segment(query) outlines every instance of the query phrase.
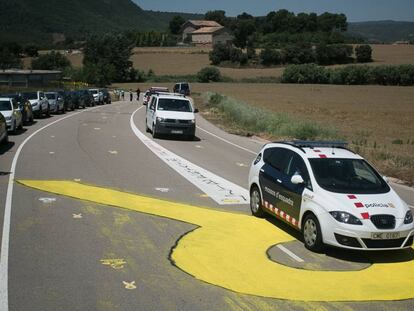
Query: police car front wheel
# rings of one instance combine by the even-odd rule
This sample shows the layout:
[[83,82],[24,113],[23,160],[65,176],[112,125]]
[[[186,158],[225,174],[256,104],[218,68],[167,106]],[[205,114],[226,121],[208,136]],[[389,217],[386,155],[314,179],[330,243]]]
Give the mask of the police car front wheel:
[[250,194],[250,206],[252,214],[257,217],[264,217],[264,212],[262,208],[262,205],[260,193],[257,187],[253,187]]
[[312,214],[308,214],[305,218],[303,228],[303,235],[305,246],[308,249],[314,252],[319,252],[323,251],[324,247],[324,245],[322,239],[322,235],[319,222],[318,221],[316,217]]

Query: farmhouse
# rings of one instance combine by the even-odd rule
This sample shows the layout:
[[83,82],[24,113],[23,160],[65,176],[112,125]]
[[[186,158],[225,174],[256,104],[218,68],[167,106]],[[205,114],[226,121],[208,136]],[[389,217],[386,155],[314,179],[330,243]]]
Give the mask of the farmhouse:
[[227,29],[218,23],[214,21],[196,20],[188,20],[182,27],[183,41],[188,40],[192,43],[198,46],[212,46],[218,43],[229,43],[232,41],[233,37]]

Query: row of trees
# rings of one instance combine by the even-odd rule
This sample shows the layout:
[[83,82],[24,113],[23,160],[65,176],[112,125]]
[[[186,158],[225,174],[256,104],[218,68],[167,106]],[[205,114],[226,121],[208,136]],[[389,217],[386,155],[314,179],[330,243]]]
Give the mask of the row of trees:
[[20,68],[22,65],[21,58],[27,56],[33,57],[38,56],[38,50],[36,46],[32,45],[23,46],[15,42],[3,42],[0,46],[0,69]]
[[[248,47],[245,52],[241,49],[229,45],[217,44],[209,54],[211,64],[218,65],[224,62],[229,62],[234,64],[245,65],[250,62],[259,63],[265,66],[288,64],[297,64],[316,63],[322,65],[343,64],[353,62],[354,49],[352,45],[338,44],[329,45],[321,44],[314,46],[304,43],[302,44],[290,45],[280,49],[264,48],[257,56],[255,49]],[[355,47],[356,62],[368,62],[372,61],[372,48],[368,45],[363,45]]]
[[395,85],[410,86],[414,85],[414,65],[386,66],[379,66],[355,65],[332,69],[312,64],[305,64],[303,65],[291,65],[286,68],[282,76],[282,83],[289,83],[314,84],[360,85],[375,84],[382,85]]

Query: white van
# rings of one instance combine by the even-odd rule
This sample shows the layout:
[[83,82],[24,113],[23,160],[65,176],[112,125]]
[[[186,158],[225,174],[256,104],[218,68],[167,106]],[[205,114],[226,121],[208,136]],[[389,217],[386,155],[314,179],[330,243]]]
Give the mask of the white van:
[[147,132],[151,132],[154,138],[162,134],[184,135],[190,139],[194,139],[195,135],[196,125],[195,115],[199,110],[194,108],[192,103],[189,99],[179,95],[170,93],[159,93],[152,96],[147,107],[146,118],[146,128]]

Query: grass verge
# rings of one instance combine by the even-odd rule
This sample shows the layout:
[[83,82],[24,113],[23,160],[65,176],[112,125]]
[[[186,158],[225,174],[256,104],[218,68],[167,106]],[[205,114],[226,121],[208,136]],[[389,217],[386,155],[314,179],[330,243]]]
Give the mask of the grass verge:
[[271,112],[236,100],[236,99],[215,93],[207,92],[201,95],[206,109],[206,114],[221,121],[221,123],[232,128],[232,130],[245,135],[256,135],[279,138],[280,139],[300,139],[304,140],[321,139],[338,139],[339,137],[336,129],[322,126],[314,122],[294,118],[286,113]]

